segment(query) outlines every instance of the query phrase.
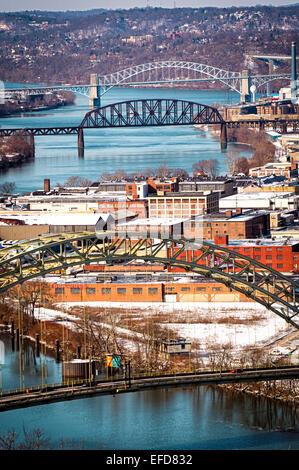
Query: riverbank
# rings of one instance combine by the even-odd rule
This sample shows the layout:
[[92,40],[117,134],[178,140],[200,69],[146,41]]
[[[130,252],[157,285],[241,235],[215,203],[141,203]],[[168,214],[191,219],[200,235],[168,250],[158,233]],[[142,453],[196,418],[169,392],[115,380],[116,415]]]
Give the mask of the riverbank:
[[[289,328],[285,322],[259,305],[245,302],[241,305],[217,304],[176,305],[162,304],[157,305],[149,304],[144,305],[136,304],[128,306],[111,303],[98,302],[86,304],[82,303],[75,304],[61,303],[47,308],[41,307],[35,308],[34,319],[29,317],[23,336],[35,343],[37,333],[43,346],[53,358],[57,351],[57,340],[59,341],[61,359],[65,353],[68,360],[77,358],[78,348],[83,356],[91,354],[90,346],[94,346],[94,355],[104,358],[107,350],[129,357],[132,362],[132,369],[142,371],[150,367],[158,372],[174,367],[174,359],[166,358],[162,360],[155,355],[154,345],[157,337],[161,337],[163,331],[171,337],[179,335],[191,342],[192,347],[190,355],[176,356],[175,367],[177,372],[205,368],[211,370],[269,366],[296,364],[296,346],[299,342],[299,332]],[[298,405],[299,395],[299,380],[286,381],[264,382],[256,384],[246,384],[224,385],[228,391],[260,397],[266,397]],[[87,322],[92,335],[90,339],[83,327]],[[10,324],[6,324],[6,332],[10,332]],[[15,313],[14,321],[17,326],[18,318]],[[102,344],[97,344],[97,338],[101,338]],[[11,324],[12,317],[7,315]],[[199,307],[201,314],[199,319],[198,314]]]
[[21,165],[27,162],[34,160],[35,154],[35,145],[33,136],[29,135],[16,134],[11,136],[0,139],[0,170],[4,171],[12,167],[16,167]]
[[57,109],[61,107],[73,105],[75,104],[75,95],[71,92],[62,92],[57,93],[57,92],[48,94],[36,95],[31,95],[25,99],[21,99],[14,95],[3,104],[0,104],[0,117],[3,118],[11,116],[21,116],[25,113],[32,112],[37,112],[54,109]]

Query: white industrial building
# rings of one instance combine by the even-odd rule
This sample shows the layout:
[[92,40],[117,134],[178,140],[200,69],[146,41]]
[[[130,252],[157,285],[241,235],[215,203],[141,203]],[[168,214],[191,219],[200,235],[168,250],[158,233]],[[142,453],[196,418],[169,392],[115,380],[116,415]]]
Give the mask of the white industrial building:
[[243,192],[219,199],[219,209],[260,209],[272,211],[279,210],[294,210],[298,209],[298,196],[291,192],[280,193],[274,192]]

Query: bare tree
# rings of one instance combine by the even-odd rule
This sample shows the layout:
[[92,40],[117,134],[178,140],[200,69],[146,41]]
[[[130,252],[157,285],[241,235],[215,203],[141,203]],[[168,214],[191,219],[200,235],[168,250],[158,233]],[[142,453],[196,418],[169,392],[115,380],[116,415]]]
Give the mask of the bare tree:
[[18,434],[13,430],[9,431],[5,434],[0,434],[0,450],[44,450],[50,448],[50,439],[44,436],[44,433],[38,428],[33,429],[32,431],[28,431],[24,426],[23,429],[23,433],[24,437],[22,442],[18,442]]
[[70,176],[65,182],[63,186],[68,187],[87,187],[91,186],[92,182],[91,180],[78,176]]
[[0,185],[0,192],[5,194],[9,194],[13,192],[15,190],[16,186],[17,185],[13,182],[5,182]]
[[200,172],[201,171],[205,173],[211,177],[214,178],[218,175],[219,169],[219,161],[216,159],[203,159],[205,160],[200,160],[192,165],[192,169],[196,172]]

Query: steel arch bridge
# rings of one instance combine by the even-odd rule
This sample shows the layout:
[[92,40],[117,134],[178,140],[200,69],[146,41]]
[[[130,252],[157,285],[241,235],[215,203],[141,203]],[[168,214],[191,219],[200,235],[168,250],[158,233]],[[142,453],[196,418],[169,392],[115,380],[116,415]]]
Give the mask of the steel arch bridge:
[[40,86],[16,88],[8,88],[4,90],[4,94],[11,93],[36,94],[59,91],[70,91],[81,94],[85,96],[90,96],[92,90],[98,85],[100,89],[100,96],[102,96],[115,86],[132,86],[148,84],[174,83],[204,81],[220,81],[234,91],[241,94],[242,84],[242,79],[249,79],[251,84],[255,85],[257,89],[269,82],[278,79],[285,79],[290,80],[291,76],[290,74],[257,75],[249,77],[242,76],[242,72],[228,71],[220,68],[200,63],[185,61],[170,60],[166,61],[158,61],[132,66],[116,72],[98,77],[98,84],[76,84],[45,86]]
[[296,295],[299,285],[284,275],[256,261],[220,246],[204,241],[200,243],[193,240],[183,238],[175,239],[168,238],[162,239],[141,238],[137,239],[136,234],[124,234],[106,231],[102,232],[82,232],[43,236],[32,240],[22,241],[12,246],[0,250],[0,294],[14,286],[34,278],[40,278],[51,272],[77,265],[86,265],[103,261],[108,265],[126,263],[135,260],[141,260],[147,263],[155,263],[171,266],[178,267],[224,284],[231,289],[237,291],[258,302],[299,330],[299,312]]
[[121,102],[94,109],[88,112],[80,124],[80,128],[128,127],[143,126],[158,126],[181,125],[204,124],[221,124],[225,123],[224,119],[216,108],[202,104],[187,101],[172,99],[142,99],[136,100]]
[[[105,89],[103,94],[110,90],[113,86],[120,86],[124,84],[129,85],[133,85],[145,83],[149,83],[184,82],[200,80],[201,81],[208,81],[219,80],[228,87],[240,94],[241,94],[241,82],[244,78],[241,72],[234,72],[225,70],[205,64],[186,61],[167,60],[169,61],[157,61],[129,67],[120,71],[99,77],[99,85]],[[259,75],[250,77],[252,84],[256,85],[257,89],[268,82],[278,78],[285,79],[290,79],[290,74],[277,74],[275,75]],[[136,82],[135,77],[142,75],[144,78]]]

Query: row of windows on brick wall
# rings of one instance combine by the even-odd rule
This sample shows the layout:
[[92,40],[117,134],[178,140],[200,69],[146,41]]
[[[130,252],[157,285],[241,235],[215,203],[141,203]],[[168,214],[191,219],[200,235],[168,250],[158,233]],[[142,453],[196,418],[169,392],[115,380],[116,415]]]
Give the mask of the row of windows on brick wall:
[[[148,287],[148,294],[153,295],[158,294],[158,288]],[[117,288],[117,294],[121,294],[125,295],[127,292],[127,288]],[[96,288],[86,288],[86,294],[96,294]],[[133,288],[133,294],[139,294],[139,295],[143,293],[143,288]],[[71,294],[81,294],[81,289],[79,288],[71,288]],[[64,294],[64,288],[55,288],[55,294]],[[111,294],[111,288],[102,288],[102,294]],[[190,287],[181,287],[181,292],[190,292]],[[206,291],[206,287],[196,287],[196,291]],[[220,287],[213,287],[212,290],[215,291],[220,291],[223,289]],[[166,290],[169,292],[176,290],[177,289],[168,287]],[[277,265],[278,267],[282,267],[282,265]]]
[[[158,288],[148,288],[148,292],[151,296],[158,293]],[[71,288],[71,294],[80,294],[82,289],[78,288]],[[143,292],[143,288],[133,288],[133,294],[142,294]],[[89,294],[96,294],[96,289],[94,288],[86,288],[86,293]],[[120,294],[126,294],[127,289],[125,288],[117,288],[117,293]],[[64,288],[55,288],[55,294],[64,294]],[[102,294],[111,294],[111,288],[102,288]]]

